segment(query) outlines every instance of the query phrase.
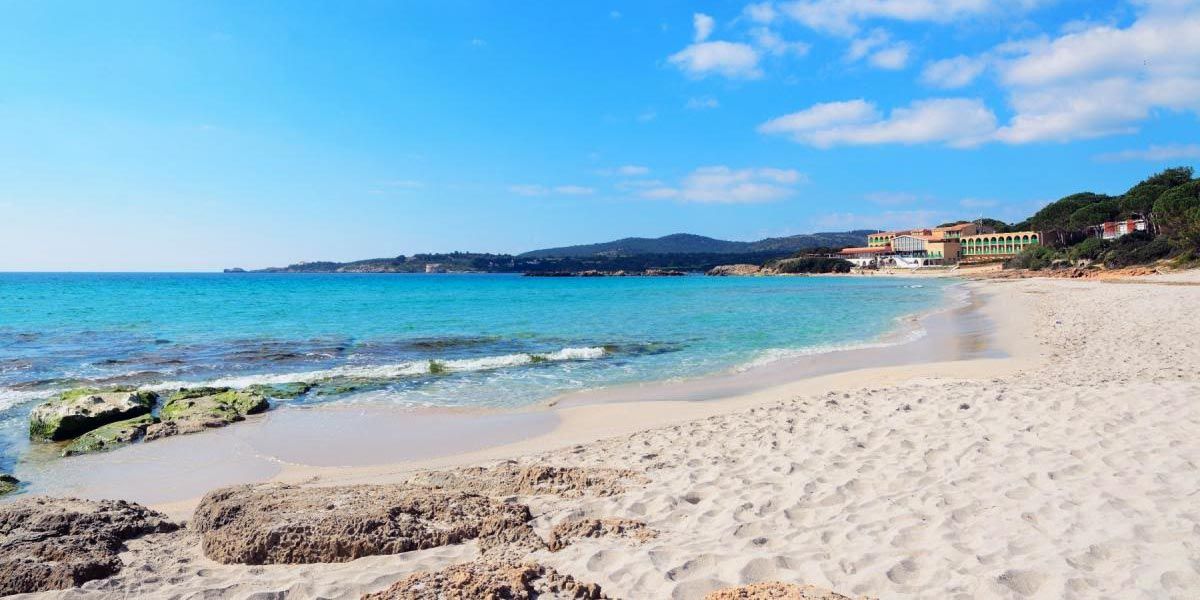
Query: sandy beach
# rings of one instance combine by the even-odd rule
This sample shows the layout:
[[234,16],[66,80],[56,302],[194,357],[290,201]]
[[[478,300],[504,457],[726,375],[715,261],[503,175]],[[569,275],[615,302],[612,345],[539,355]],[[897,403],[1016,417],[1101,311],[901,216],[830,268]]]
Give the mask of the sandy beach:
[[[558,408],[552,429],[522,440],[432,459],[353,467],[282,466],[271,479],[322,486],[405,481],[417,471],[514,460],[519,464],[630,470],[638,479],[613,495],[512,495],[529,506],[541,537],[567,519],[612,518],[643,522],[656,535],[637,539],[619,536],[582,539],[555,552],[538,549],[523,557],[599,587],[611,598],[700,598],[719,588],[770,581],[815,585],[857,598],[1194,598],[1200,587],[1200,404],[1200,320],[1196,319],[1200,277],[1194,272],[1118,283],[1051,279],[971,282],[1004,356],[896,365],[819,375],[717,400],[586,404]],[[242,566],[217,563],[203,555],[198,534],[185,530],[130,540],[119,575],[74,589],[28,597],[65,598],[108,597],[354,598],[384,589],[407,575],[474,559],[481,552],[474,542],[332,564]],[[151,505],[177,519],[188,519],[199,498]]]

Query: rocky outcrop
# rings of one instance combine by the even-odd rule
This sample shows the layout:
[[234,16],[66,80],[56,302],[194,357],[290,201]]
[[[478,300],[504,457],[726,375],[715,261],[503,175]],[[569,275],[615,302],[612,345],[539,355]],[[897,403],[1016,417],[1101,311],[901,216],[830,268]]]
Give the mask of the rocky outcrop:
[[222,427],[243,420],[248,415],[265,411],[270,407],[266,397],[256,392],[222,387],[218,388],[203,387],[180,390],[171,394],[161,409],[159,415],[160,422],[148,425],[143,436],[146,442],[170,436],[194,433],[211,428]]
[[423,489],[402,485],[371,485],[320,487],[267,484],[229,487],[208,493],[202,500],[193,517],[192,526],[202,537],[204,554],[222,563],[277,564],[343,562],[366,556],[398,553],[458,543],[476,538],[498,536],[523,537],[532,516],[525,505],[503,502],[472,493]]
[[62,456],[70,456],[107,451],[136,442],[144,436],[148,427],[158,421],[148,413],[134,418],[108,424],[88,432],[72,441],[62,452]]
[[248,386],[242,390],[245,392],[255,394],[269,398],[282,399],[294,399],[304,395],[310,391],[314,386],[314,384],[305,382],[289,382],[291,383],[271,384],[256,384]]
[[513,461],[507,461],[491,467],[472,467],[443,471],[434,471],[419,473],[408,480],[410,484],[448,490],[467,490],[490,495],[520,495],[529,496],[547,494],[571,497],[587,494],[602,496],[609,496],[625,492],[624,481],[638,479],[638,474],[628,470],[572,467],[532,466],[522,466]]
[[490,562],[477,561],[455,565],[439,571],[414,573],[384,591],[363,596],[363,600],[438,600],[449,599],[512,600],[555,599],[598,600],[607,598],[598,585],[579,581],[568,575],[561,574],[551,568],[532,563]]
[[35,592],[73,587],[90,580],[111,576],[122,568],[118,556],[126,540],[146,534],[171,531],[178,528],[161,514],[136,504],[119,501],[97,501],[35,497],[0,506],[0,595]]
[[107,424],[150,413],[158,396],[153,392],[135,390],[131,388],[115,388],[104,390],[93,388],[85,388],[62,393],[49,401],[34,408],[30,415],[29,431],[31,438],[55,441],[70,439]]
[[0,473],[0,497],[17,491],[20,486],[20,481],[15,477],[6,473]]
[[[777,582],[753,584],[723,589],[712,592],[705,596],[705,600],[855,600],[854,598],[814,586],[789,584]],[[858,600],[874,600],[864,596]]]
[[759,274],[763,269],[758,265],[748,264],[734,264],[730,265],[719,265],[709,270],[706,274],[710,276],[742,276]]
[[574,541],[583,538],[598,538],[611,537],[631,539],[641,543],[657,536],[657,532],[647,527],[645,523],[640,521],[627,519],[611,518],[603,519],[587,518],[585,519],[570,519],[558,524],[551,532],[550,539],[547,545],[550,551],[556,552],[564,548]]

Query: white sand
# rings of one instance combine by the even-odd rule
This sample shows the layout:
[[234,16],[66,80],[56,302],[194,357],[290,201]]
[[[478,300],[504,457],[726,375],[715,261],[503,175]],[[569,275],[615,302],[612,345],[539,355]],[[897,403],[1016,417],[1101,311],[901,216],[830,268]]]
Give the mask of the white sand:
[[[670,402],[574,407],[560,411],[561,427],[533,440],[438,461],[356,469],[289,468],[278,477],[287,481],[317,476],[325,483],[396,480],[415,467],[434,467],[511,456],[546,463],[635,468],[646,473],[649,483],[612,498],[531,499],[542,528],[574,515],[641,518],[662,534],[640,546],[624,540],[590,540],[534,557],[564,573],[599,583],[610,596],[622,598],[700,598],[709,590],[733,584],[781,580],[888,598],[1200,598],[1200,284],[1196,273],[1161,283],[1110,283],[1064,280],[991,281],[971,284],[982,292],[1011,358],[876,369],[817,378],[727,400],[698,403]],[[251,567],[217,565],[199,555],[195,542],[176,536],[166,552],[151,538],[134,543],[122,575],[53,597],[241,597],[290,591],[293,598],[349,597],[381,589],[407,573],[467,559],[476,552],[471,545],[330,565]],[[181,515],[192,504],[178,503],[158,507]]]

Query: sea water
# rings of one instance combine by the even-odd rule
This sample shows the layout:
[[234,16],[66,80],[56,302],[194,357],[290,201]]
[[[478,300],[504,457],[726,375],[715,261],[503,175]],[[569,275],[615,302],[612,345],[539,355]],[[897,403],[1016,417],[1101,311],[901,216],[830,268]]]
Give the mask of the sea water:
[[947,284],[941,280],[882,277],[646,277],[546,278],[483,274],[9,274],[0,274],[0,470],[10,467],[26,448],[28,410],[57,391],[82,386],[128,385],[161,390],[202,384],[238,387],[259,383],[321,383],[301,398],[279,402],[278,406],[349,403],[396,406],[521,407],[570,391],[627,383],[697,376],[798,354],[879,343],[897,330],[901,317],[938,307]]

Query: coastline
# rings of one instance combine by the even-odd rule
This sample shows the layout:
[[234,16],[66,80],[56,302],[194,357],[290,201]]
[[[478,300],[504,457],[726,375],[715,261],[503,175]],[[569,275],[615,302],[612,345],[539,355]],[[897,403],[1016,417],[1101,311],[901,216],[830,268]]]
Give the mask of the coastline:
[[571,392],[529,406],[517,408],[395,408],[383,406],[284,406],[227,428],[63,460],[53,456],[30,455],[17,475],[30,482],[29,493],[94,498],[119,498],[145,504],[185,520],[203,494],[217,487],[262,481],[296,482],[318,477],[331,481],[402,475],[412,471],[543,451],[684,419],[735,409],[746,403],[785,396],[811,380],[835,379],[888,367],[897,368],[969,360],[996,361],[1007,352],[995,338],[999,330],[969,282],[945,288],[939,305],[899,319],[896,328],[876,339],[846,348],[815,348],[792,356],[688,378],[644,382]]
[[[541,436],[459,455],[364,467],[284,467],[272,480],[295,483],[295,494],[326,486],[403,482],[419,470],[515,461],[515,465],[629,469],[645,479],[635,487],[608,496],[513,496],[531,507],[538,535],[578,517],[616,517],[640,521],[657,533],[647,540],[605,537],[580,541],[558,551],[535,550],[523,558],[600,586],[609,597],[702,599],[710,590],[770,580],[803,583],[854,595],[894,598],[965,597],[1009,600],[1094,597],[1183,598],[1200,586],[1200,570],[1189,558],[1200,522],[1190,501],[1200,483],[1200,416],[1197,342],[1200,326],[1189,313],[1197,298],[1200,272],[1166,281],[1141,280],[1122,285],[1068,279],[970,281],[1005,356],[874,368],[818,376],[719,400],[597,403],[558,407],[556,427]],[[252,566],[218,563],[205,556],[197,533],[184,531],[131,541],[120,574],[73,591],[51,592],[31,597],[66,598],[108,593],[250,597],[267,593],[352,599],[384,588],[417,571],[435,571],[481,557],[475,542],[337,563]],[[192,502],[156,503],[179,520],[189,517]],[[1136,302],[1140,309],[1114,322],[1110,310]],[[1157,334],[1168,323],[1175,336]]]

